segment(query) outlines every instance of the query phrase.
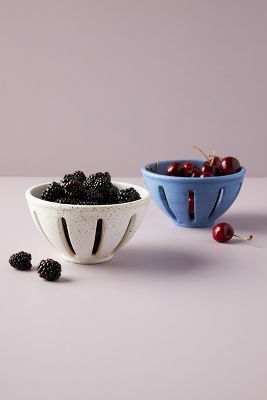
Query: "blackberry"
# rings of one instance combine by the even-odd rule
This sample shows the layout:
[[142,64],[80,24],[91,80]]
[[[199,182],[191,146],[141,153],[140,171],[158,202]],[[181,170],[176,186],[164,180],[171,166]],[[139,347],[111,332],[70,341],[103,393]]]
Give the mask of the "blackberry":
[[32,257],[29,253],[22,251],[19,252],[14,254],[10,256],[9,261],[9,263],[12,267],[22,271],[25,270],[29,270],[32,266],[31,261]]
[[63,184],[70,180],[74,179],[75,180],[79,180],[77,181],[84,182],[82,181],[86,180],[86,176],[83,171],[76,171],[73,173],[69,174],[65,174],[62,180],[61,181]]
[[79,200],[77,204],[80,205],[96,205],[97,203],[95,201],[85,200]]
[[39,264],[37,268],[37,271],[40,277],[46,280],[50,281],[54,281],[60,278],[61,274],[61,266],[58,262],[51,259],[45,259],[47,260],[42,260]]
[[83,171],[76,171],[72,174],[73,176],[73,178],[80,181],[81,182],[85,181],[86,180],[86,176]]
[[112,185],[111,182],[111,177],[109,173],[108,172],[102,173],[103,172],[99,172],[95,174],[91,174],[83,183],[84,188],[87,190],[91,189],[92,188],[97,189],[102,191],[106,191],[110,189]]
[[61,182],[61,186],[64,188],[65,192],[67,195],[67,197],[74,198],[80,198],[83,194],[83,188],[82,184],[79,180],[75,179],[74,179],[72,175],[65,175],[65,176]]
[[105,199],[105,192],[102,191],[93,187],[92,187],[85,191],[84,198],[84,200],[91,202],[92,202],[95,204],[103,204],[103,203]]
[[119,194],[118,195],[118,203],[125,203],[135,201],[141,199],[141,198],[138,192],[132,187],[129,188],[120,190]]
[[72,204],[74,205],[79,204],[79,199],[76,199],[68,197],[65,197],[58,199],[54,202],[61,204],[66,204],[70,205]]
[[110,189],[107,194],[106,199],[106,204],[117,204],[118,202],[119,189],[114,185],[112,184],[111,188]]
[[57,182],[53,182],[49,184],[43,192],[41,196],[42,199],[48,201],[52,201],[52,202],[64,196],[64,190],[61,185]]

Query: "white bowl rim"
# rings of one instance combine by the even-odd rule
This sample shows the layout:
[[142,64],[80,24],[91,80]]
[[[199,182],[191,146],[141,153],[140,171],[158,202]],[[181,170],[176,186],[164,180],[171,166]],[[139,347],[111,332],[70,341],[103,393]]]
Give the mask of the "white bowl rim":
[[132,205],[140,206],[148,202],[151,197],[147,189],[141,186],[133,184],[128,182],[116,181],[112,181],[112,184],[117,185],[125,186],[125,188],[132,187],[137,190],[141,197],[141,199],[130,202],[125,203],[121,203],[101,205],[84,205],[68,204],[52,202],[39,198],[33,195],[32,191],[46,185],[46,186],[53,182],[45,182],[31,187],[26,190],[25,195],[28,200],[37,204],[44,207],[60,209],[78,209],[76,208],[83,209],[104,209],[118,207],[128,207]]

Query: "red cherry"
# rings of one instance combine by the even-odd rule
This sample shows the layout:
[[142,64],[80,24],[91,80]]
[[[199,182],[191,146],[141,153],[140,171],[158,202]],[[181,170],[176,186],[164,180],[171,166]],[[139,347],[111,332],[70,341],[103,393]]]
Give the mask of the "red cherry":
[[182,176],[183,170],[183,164],[179,162],[173,162],[169,164],[167,168],[167,175],[172,176]]
[[213,156],[210,161],[210,165],[213,167],[215,167],[220,168],[221,166],[221,159],[218,157],[217,156]]
[[208,161],[206,161],[202,163],[200,167],[201,172],[204,173],[212,173],[213,171],[213,167],[211,167]]
[[233,236],[234,234],[234,230],[232,226],[230,224],[226,223],[220,223],[216,225],[215,225],[212,230],[212,234],[214,239],[219,242],[222,243],[229,241]]
[[216,166],[212,166],[211,167],[210,162],[206,161],[201,164],[200,169],[202,173],[210,173],[214,176],[218,175],[220,174],[220,170]]
[[183,167],[183,172],[184,176],[191,176],[191,172],[196,166],[195,164],[189,161],[185,161],[187,162],[184,162]]
[[211,177],[215,176],[210,172],[204,172],[200,174],[200,178]]
[[223,175],[226,175],[235,173],[239,171],[241,167],[239,161],[234,157],[225,157],[221,162],[220,170]]
[[194,192],[190,191],[189,194],[188,200],[189,206],[189,217],[192,219],[194,219]]
[[201,173],[201,170],[198,168],[196,167],[192,169],[191,172],[191,177],[199,177]]
[[234,236],[242,240],[250,240],[253,238],[251,234],[247,237],[242,237],[238,235],[235,234],[234,231],[233,227],[230,224],[226,223],[219,223],[213,227],[212,232],[213,238],[217,241],[221,243],[224,243],[228,241]]

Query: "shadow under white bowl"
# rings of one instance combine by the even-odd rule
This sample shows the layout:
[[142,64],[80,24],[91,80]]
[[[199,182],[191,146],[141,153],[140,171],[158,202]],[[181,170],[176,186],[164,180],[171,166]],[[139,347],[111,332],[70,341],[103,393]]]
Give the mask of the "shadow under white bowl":
[[36,225],[39,230],[48,241],[60,252],[64,259],[74,263],[89,264],[101,263],[110,260],[117,251],[128,242],[138,229],[143,219],[150,197],[147,190],[139,186],[122,182],[111,182],[120,189],[125,189],[133,186],[139,193],[142,199],[135,201],[121,204],[88,206],[60,204],[43,200],[40,198],[43,190],[47,187],[48,183],[41,184],[30,188],[26,191],[26,197],[31,214]]

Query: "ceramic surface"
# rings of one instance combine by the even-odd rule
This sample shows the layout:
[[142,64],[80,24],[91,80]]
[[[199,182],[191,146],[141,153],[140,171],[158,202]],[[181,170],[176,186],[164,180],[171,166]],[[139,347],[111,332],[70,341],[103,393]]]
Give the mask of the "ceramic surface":
[[74,263],[93,264],[107,261],[112,258],[115,253],[130,240],[137,230],[143,219],[150,197],[146,189],[139,186],[121,182],[114,182],[112,183],[121,189],[129,187],[133,187],[139,192],[141,199],[133,202],[121,204],[96,206],[66,205],[45,201],[40,198],[42,192],[47,185],[47,183],[35,186],[27,190],[26,197],[32,217],[39,230],[48,241],[55,247],[56,247],[65,259]]
[[[235,200],[241,188],[245,174],[245,170],[242,166],[240,172],[230,175],[201,178],[166,176],[167,165],[171,162],[176,161],[184,162],[185,161],[192,161],[198,165],[204,161],[198,160],[169,160],[159,162],[158,173],[151,172],[157,167],[155,163],[148,164],[151,171],[146,170],[147,165],[142,168],[142,173],[151,196],[158,206],[172,219],[175,224],[186,227],[203,227],[213,225],[216,220],[227,211]],[[194,217],[191,218],[189,212],[189,192],[194,192]]]

